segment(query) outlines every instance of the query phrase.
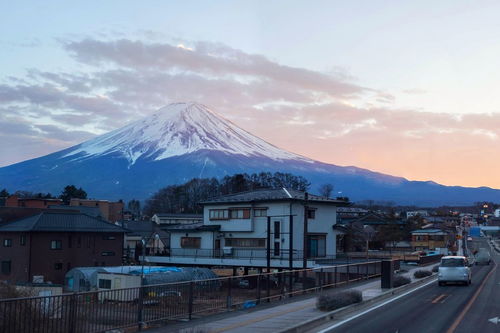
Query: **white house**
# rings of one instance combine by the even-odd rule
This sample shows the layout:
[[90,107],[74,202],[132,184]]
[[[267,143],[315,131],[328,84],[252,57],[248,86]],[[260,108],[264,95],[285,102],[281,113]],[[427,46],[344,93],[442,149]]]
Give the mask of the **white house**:
[[[223,196],[200,203],[204,206],[203,223],[173,225],[162,230],[170,232],[170,257],[148,257],[149,262],[180,264],[266,267],[269,250],[272,267],[302,267],[305,252],[309,266],[313,266],[317,260],[336,258],[336,237],[339,232],[333,228],[336,223],[336,211],[338,206],[346,206],[345,201],[312,195],[299,191],[283,189],[264,189]],[[305,213],[307,217],[307,234],[304,238]],[[307,245],[304,252],[304,241]],[[268,223],[270,227],[268,235]]]
[[158,214],[154,214],[151,220],[159,225],[170,224],[187,224],[198,223],[203,221],[203,215],[199,214],[174,214],[160,213]]

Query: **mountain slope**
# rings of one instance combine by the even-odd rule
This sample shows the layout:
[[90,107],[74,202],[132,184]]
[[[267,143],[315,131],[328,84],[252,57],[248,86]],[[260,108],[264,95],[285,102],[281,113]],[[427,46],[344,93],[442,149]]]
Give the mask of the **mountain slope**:
[[254,136],[221,117],[204,106],[196,103],[179,103],[167,106],[151,116],[68,149],[38,158],[0,168],[0,188],[6,187],[9,191],[22,190],[58,193],[67,183],[82,186],[92,197],[111,199],[145,199],[160,188],[169,184],[182,183],[194,177],[219,177],[242,172],[281,171],[304,176],[313,183],[312,191],[325,182],[334,184],[336,192],[355,200],[371,199],[392,201],[402,204],[431,205],[450,204],[467,204],[481,200],[500,201],[500,191],[488,188],[447,187],[431,182],[416,182],[355,167],[343,167],[319,162],[282,150]]

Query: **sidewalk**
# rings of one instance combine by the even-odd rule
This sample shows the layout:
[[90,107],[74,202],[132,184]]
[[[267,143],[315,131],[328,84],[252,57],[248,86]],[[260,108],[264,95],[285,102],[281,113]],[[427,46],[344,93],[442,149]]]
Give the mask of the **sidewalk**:
[[[152,333],[169,332],[189,333],[193,332],[206,332],[217,333],[221,332],[240,333],[250,332],[257,333],[271,333],[280,331],[287,327],[297,325],[323,313],[315,308],[316,295],[312,295],[308,298],[283,304],[278,304],[262,309],[257,309],[247,312],[242,311],[225,313],[224,318],[211,318],[204,318],[205,320],[196,321],[180,324],[176,324],[148,331]],[[354,284],[343,288],[332,289],[330,291],[350,289],[362,291],[364,301],[369,300],[382,294],[384,290],[380,288],[380,278],[375,280],[363,283]],[[431,270],[435,264],[424,267],[413,267],[409,269],[407,273],[400,274],[411,278],[414,282],[413,272],[420,269]]]

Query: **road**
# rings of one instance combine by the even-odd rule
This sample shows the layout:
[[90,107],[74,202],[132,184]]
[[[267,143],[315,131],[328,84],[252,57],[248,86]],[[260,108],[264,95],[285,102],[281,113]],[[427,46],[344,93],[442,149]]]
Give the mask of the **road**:
[[[430,333],[434,332],[445,333],[479,332],[483,333],[500,332],[500,269],[496,269],[495,264],[488,266],[472,266],[473,282],[471,286],[452,285],[439,287],[437,281],[433,281],[428,285],[384,305],[378,304],[379,307],[371,311],[367,310],[360,313],[350,314],[343,318],[341,317],[309,332],[338,332],[361,333],[371,332],[384,333]],[[500,257],[495,251],[491,250],[492,258],[496,263],[500,265]],[[476,247],[489,247],[484,239],[479,239]],[[498,325],[494,322],[498,316]],[[470,248],[474,244],[468,244]]]

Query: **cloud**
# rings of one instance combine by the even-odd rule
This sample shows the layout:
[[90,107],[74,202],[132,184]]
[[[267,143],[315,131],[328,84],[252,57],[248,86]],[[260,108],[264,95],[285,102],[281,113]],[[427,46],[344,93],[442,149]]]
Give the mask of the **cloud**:
[[[484,175],[500,166],[499,162],[485,156],[496,155],[493,147],[498,146],[500,114],[469,114],[458,116],[441,113],[430,113],[397,108],[393,93],[355,84],[351,75],[338,67],[329,74],[280,64],[261,55],[250,54],[219,43],[177,41],[173,43],[152,42],[122,38],[102,40],[88,38],[77,40],[63,40],[61,46],[75,62],[76,70],[55,72],[27,69],[25,76],[6,78],[0,86],[0,138],[3,147],[0,166],[65,148],[149,114],[168,103],[183,101],[199,101],[209,106],[245,129],[283,148],[323,161],[344,165],[356,165],[415,179],[433,179],[444,183],[478,185],[492,183]],[[476,175],[464,169],[463,173],[448,171],[462,168],[463,160],[473,160],[484,169]],[[408,89],[403,92],[410,94],[426,94],[424,89]]]

